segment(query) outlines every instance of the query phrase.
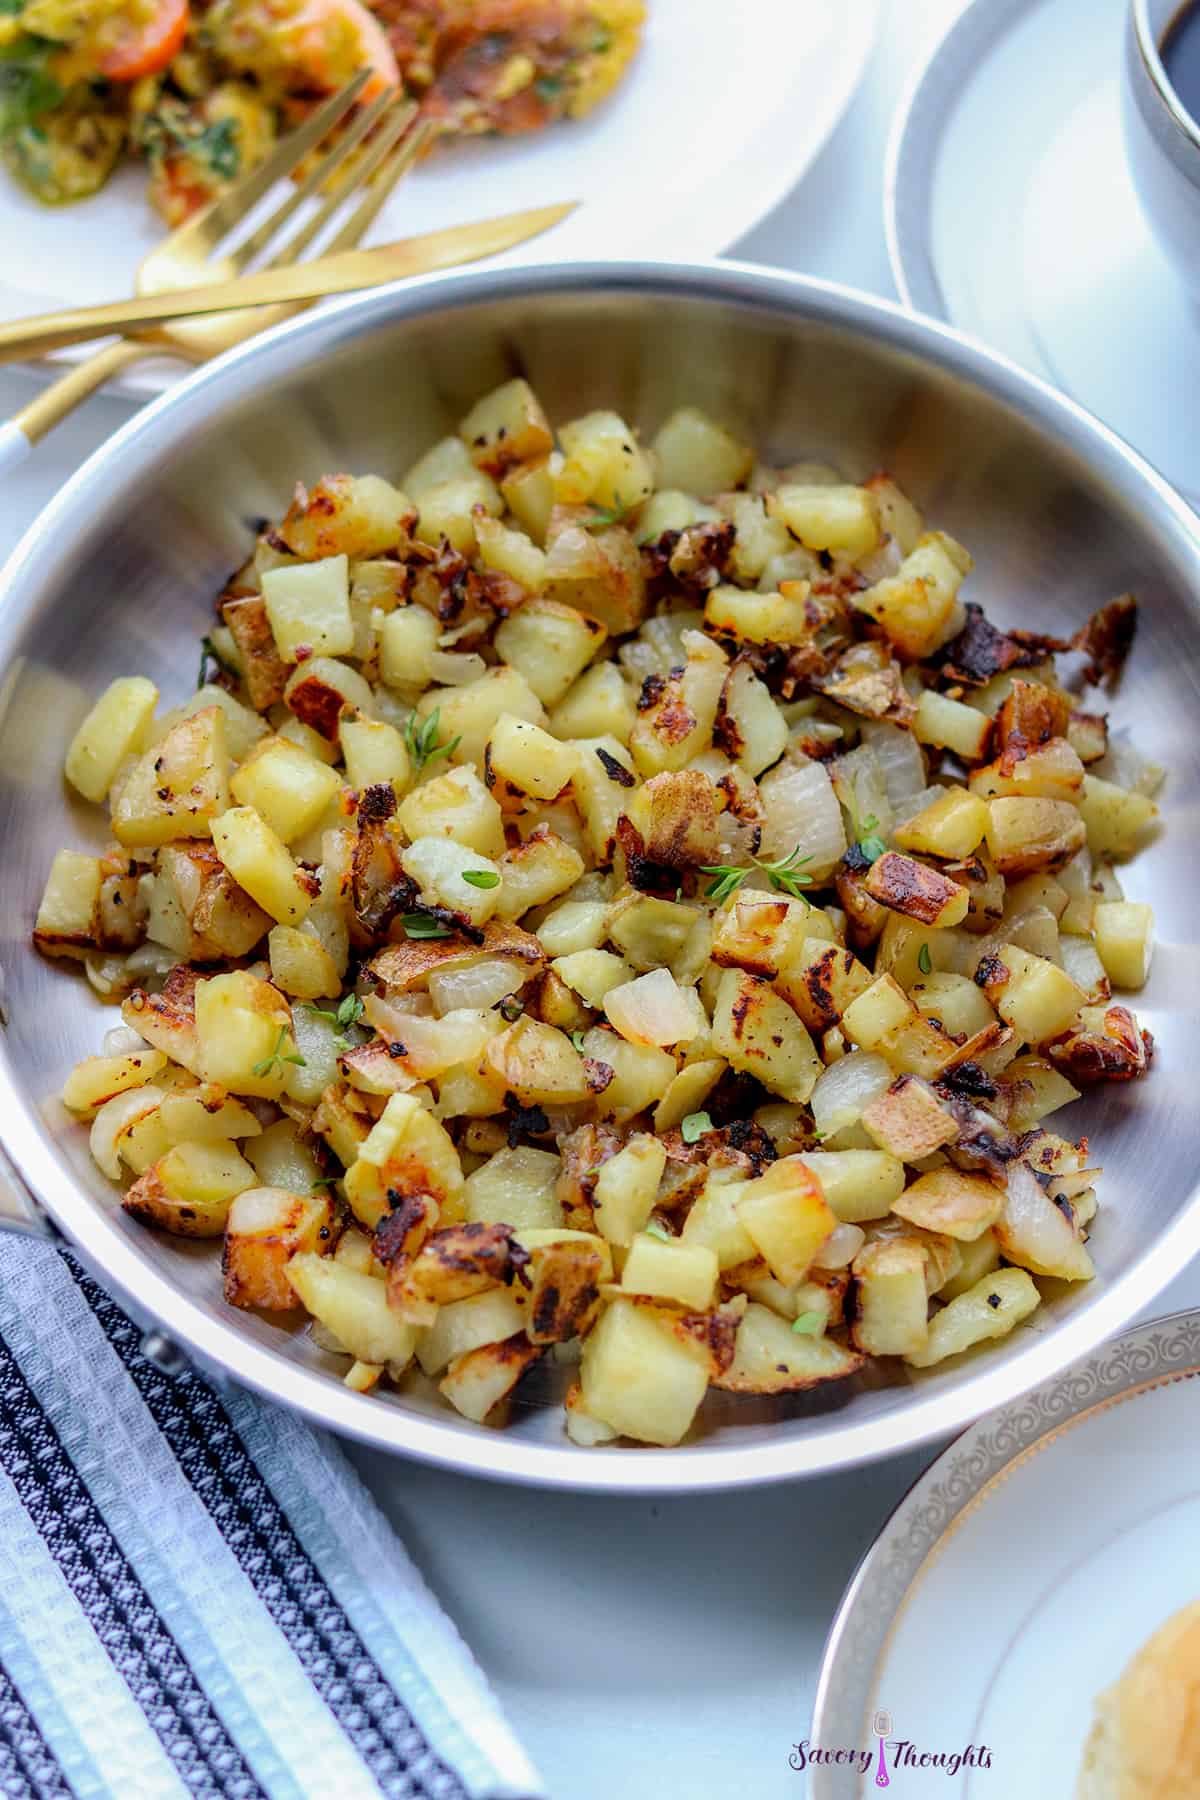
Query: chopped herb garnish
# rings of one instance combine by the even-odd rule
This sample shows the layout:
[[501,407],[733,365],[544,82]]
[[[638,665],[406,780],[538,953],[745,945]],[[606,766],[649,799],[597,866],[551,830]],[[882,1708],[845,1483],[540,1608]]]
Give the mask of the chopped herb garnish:
[[700,872],[715,877],[705,892],[705,897],[719,904],[736,892],[748,875],[756,869],[767,875],[772,887],[793,897],[807,901],[807,897],[799,890],[812,884],[812,876],[799,872],[812,857],[799,855],[798,844],[790,854],[773,862],[753,858],[748,866],[726,865],[700,865]]
[[479,889],[492,889],[498,886],[500,882],[500,876],[496,871],[469,869],[462,872],[462,879],[471,885]]
[[601,26],[596,32],[590,46],[591,53],[597,55],[605,54],[612,48],[613,40],[611,33]]
[[204,635],[201,644],[201,657],[197,684],[197,688],[204,687],[208,678],[208,662],[213,661],[220,671],[233,679],[237,679],[238,671],[221,653],[214,645],[210,636]]
[[918,953],[918,966],[921,973],[927,975],[933,971],[928,943],[922,943]]
[[800,1313],[792,1323],[791,1330],[798,1335],[819,1335],[825,1323],[825,1316],[821,1311],[813,1310]]
[[440,707],[435,707],[425,720],[419,720],[414,712],[405,725],[404,740],[416,774],[430,762],[440,756],[450,756],[461,741],[461,734],[446,742],[439,742],[437,736],[440,724]]
[[543,76],[534,81],[535,90],[541,99],[554,100],[562,93],[564,84],[561,80],[550,76]]
[[406,935],[410,939],[442,939],[452,935],[451,928],[427,913],[416,912],[402,915],[401,923]]
[[0,136],[14,135],[24,128],[33,126],[39,117],[55,108],[63,100],[63,89],[48,71],[47,64],[58,45],[31,35],[22,35],[0,51]]
[[646,1225],[645,1234],[663,1242],[669,1243],[672,1241],[671,1236],[658,1222],[653,1222]]
[[285,1063],[300,1066],[306,1066],[304,1057],[298,1053],[288,1054],[284,1052],[283,1047],[289,1036],[288,1026],[281,1026],[273,1050],[270,1055],[253,1066],[252,1073],[257,1077],[265,1077],[271,1074],[277,1064],[281,1065]]
[[576,1051],[581,1055],[585,1053],[584,1034],[583,1030],[575,1029],[570,1034],[571,1041]]
[[581,522],[586,530],[600,530],[621,522],[626,516],[629,510],[628,504],[619,501],[610,507],[602,507],[592,504],[591,515]]
[[871,813],[860,822],[859,828],[858,849],[873,863],[886,853],[887,846],[884,840],[879,834],[879,822],[877,817]]
[[303,1002],[304,1009],[338,1027],[338,1035],[334,1038],[337,1048],[347,1048],[349,1041],[344,1034],[349,1028],[359,1023],[363,1015],[364,1007],[362,1000],[356,993],[350,993],[342,998],[336,1009],[322,1008],[311,1002]]
[[685,1116],[680,1125],[681,1136],[684,1142],[690,1144],[697,1142],[700,1137],[714,1129],[710,1115],[705,1111],[697,1111]]
[[336,1185],[337,1177],[327,1175],[318,1177],[312,1182],[310,1191],[315,1194],[323,1189],[328,1189],[332,1190]]

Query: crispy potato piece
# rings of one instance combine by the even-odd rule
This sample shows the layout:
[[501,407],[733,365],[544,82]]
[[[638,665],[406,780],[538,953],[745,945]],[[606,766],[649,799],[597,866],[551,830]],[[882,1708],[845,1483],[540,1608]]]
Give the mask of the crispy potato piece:
[[299,1195],[280,1188],[249,1187],[236,1194],[226,1220],[222,1262],[224,1297],[231,1305],[268,1310],[292,1310],[299,1301],[285,1269],[292,1256],[303,1251],[327,1256],[336,1242],[334,1207],[327,1191]]
[[452,1226],[432,1233],[413,1257],[400,1257],[391,1268],[388,1287],[389,1301],[400,1317],[417,1327],[433,1324],[437,1307],[506,1282],[512,1267],[512,1238],[507,1226],[475,1223]]
[[844,1379],[862,1366],[864,1357],[823,1335],[796,1334],[787,1323],[768,1307],[750,1302],[738,1328],[734,1357],[728,1368],[714,1379],[713,1386],[736,1393],[769,1394],[805,1391],[826,1382]]
[[1022,1268],[995,1269],[953,1299],[930,1320],[925,1342],[918,1350],[908,1353],[905,1360],[915,1367],[927,1368],[965,1351],[979,1343],[1005,1336],[1040,1305],[1041,1296],[1031,1277]]

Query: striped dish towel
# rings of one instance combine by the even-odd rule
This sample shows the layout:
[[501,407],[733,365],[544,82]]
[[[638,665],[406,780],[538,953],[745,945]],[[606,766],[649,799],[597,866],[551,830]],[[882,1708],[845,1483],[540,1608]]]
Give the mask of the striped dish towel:
[[508,1728],[482,1673],[338,1448],[288,1413],[237,1391],[221,1393],[193,1372],[172,1381],[139,1355],[140,1332],[71,1259],[48,1245],[0,1240],[0,1794],[7,1800],[179,1800],[184,1795],[247,1800],[539,1800],[543,1784]]

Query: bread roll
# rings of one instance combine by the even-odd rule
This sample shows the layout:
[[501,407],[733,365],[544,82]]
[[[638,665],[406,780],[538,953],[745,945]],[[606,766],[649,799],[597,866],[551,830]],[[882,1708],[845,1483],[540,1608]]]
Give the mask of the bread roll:
[[1076,1800],[1200,1800],[1200,1602],[1195,1602],[1173,1615],[1136,1654],[1116,1684],[1097,1698],[1094,1723],[1086,1745],[1076,1790]]

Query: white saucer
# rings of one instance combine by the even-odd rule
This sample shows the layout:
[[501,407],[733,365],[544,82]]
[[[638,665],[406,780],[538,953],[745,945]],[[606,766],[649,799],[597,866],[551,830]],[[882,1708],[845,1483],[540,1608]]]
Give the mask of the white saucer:
[[889,150],[884,204],[895,282],[907,304],[967,331],[1068,392],[1138,448],[1193,502],[1200,502],[1200,440],[1194,428],[1193,399],[1200,390],[1200,319],[1149,233],[1126,166],[1120,108],[1121,40],[1127,0],[973,0],[938,44],[899,109]]
[[[1048,1384],[969,1429],[921,1476],[869,1551],[843,1601],[826,1649],[810,1742],[826,1750],[877,1749],[870,1730],[877,1709],[890,1714],[886,1769],[898,1796],[936,1790],[950,1800],[1066,1799],[1074,1785],[1096,1695],[1116,1680],[1137,1649],[1180,1606],[1200,1597],[1200,1468],[1194,1454],[1200,1406],[1200,1313],[1191,1311],[1138,1326]],[[867,1773],[810,1764],[811,1800],[865,1800],[876,1788],[874,1757]],[[916,1756],[977,1754],[957,1767],[906,1762],[898,1746],[907,1740]]]

